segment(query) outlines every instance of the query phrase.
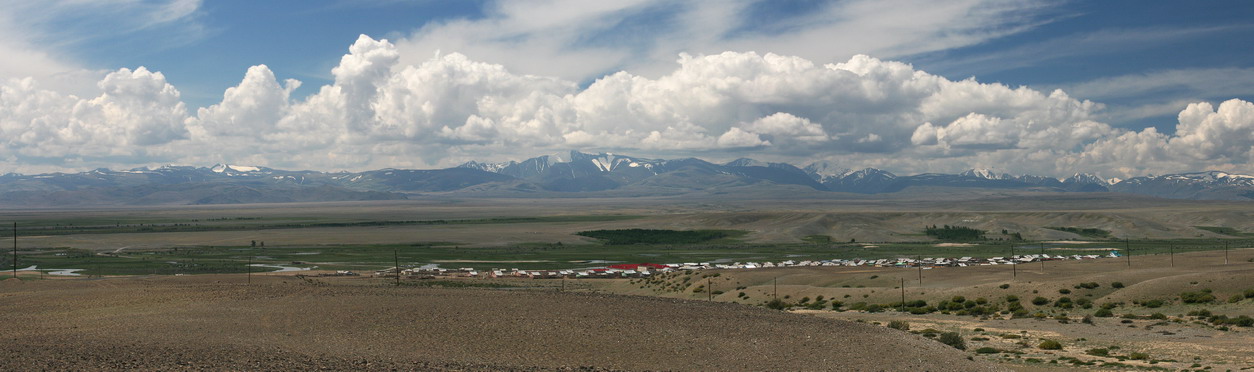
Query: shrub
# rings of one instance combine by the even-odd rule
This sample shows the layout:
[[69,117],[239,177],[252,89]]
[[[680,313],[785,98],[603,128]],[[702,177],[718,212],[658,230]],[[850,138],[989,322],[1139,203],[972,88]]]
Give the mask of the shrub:
[[1038,346],[1040,349],[1047,350],[1061,350],[1063,345],[1057,341],[1048,339],[1041,342]]
[[1113,312],[1110,309],[1102,308],[1096,311],[1093,315],[1093,316],[1100,317],[1109,317],[1113,316]]
[[1035,297],[1032,301],[1032,304],[1039,306],[1048,304],[1049,300],[1046,298],[1038,296],[1039,297]]
[[1129,313],[1126,313],[1122,315],[1121,318],[1126,319],[1137,319],[1138,317],[1137,315]]
[[1160,299],[1151,299],[1153,300],[1143,301],[1142,300],[1141,305],[1148,308],[1158,308],[1164,305],[1164,301]]
[[1085,351],[1086,354],[1096,356],[1109,356],[1109,350],[1104,348],[1093,348],[1095,349],[1090,349]]
[[1118,289],[1120,288],[1124,288],[1124,284],[1121,282],[1112,282],[1111,286],[1114,288]]
[[1209,310],[1205,309],[1200,309],[1202,310],[1197,310],[1191,311],[1186,314],[1189,316],[1204,317],[1208,317],[1212,315],[1212,314]]
[[1190,304],[1201,304],[1210,303],[1215,300],[1215,296],[1208,290],[1203,290],[1198,292],[1183,292],[1180,294],[1180,298],[1183,303]]
[[881,305],[877,304],[871,304],[866,306],[865,311],[868,312],[872,313],[879,312],[883,311],[883,307]]
[[1138,352],[1134,352],[1130,354],[1129,354],[1128,358],[1134,360],[1147,360],[1149,359],[1149,355],[1145,353]]
[[1254,298],[1254,289],[1246,289],[1243,293],[1244,297],[1247,298]]
[[1095,282],[1087,282],[1085,283],[1079,283],[1078,287],[1086,289],[1093,289],[1097,288],[1101,285]]
[[904,331],[908,331],[910,328],[909,323],[905,321],[893,320],[888,323],[887,327],[889,328],[896,329]]
[[[998,288],[1003,289],[1007,289],[1011,286],[1008,284],[1002,284],[998,286],[1000,287]],[[1253,289],[1252,291],[1254,291]]]
[[1167,319],[1166,315],[1162,313],[1157,313],[1157,312],[1150,315],[1150,319],[1159,320],[1163,320]]
[[961,303],[966,302],[966,301],[965,297],[961,296],[954,296],[950,301],[950,302],[957,303]]
[[770,309],[777,310],[784,310],[790,307],[791,305],[782,300],[778,299],[774,299],[766,303],[766,307]]
[[975,352],[979,354],[994,354],[999,353],[1002,351],[1001,350],[991,347],[982,347],[975,350]]
[[1064,288],[1063,289],[1059,289],[1059,293],[1062,294],[1069,294],[1072,292],[1068,289]]
[[938,340],[940,342],[960,350],[965,350],[966,348],[965,341],[960,337],[958,333],[954,332],[946,332],[940,334]]
[[1019,301],[1019,297],[1015,295],[1007,295],[1005,298],[1006,302],[1011,303],[1015,303]]
[[1061,297],[1055,301],[1053,306],[1062,308],[1067,309],[1072,308],[1072,300],[1068,297]]
[[976,298],[975,303],[979,305],[984,305],[988,303],[988,301],[987,299],[983,297],[978,297],[980,298]]
[[1084,324],[1088,324],[1092,325],[1093,323],[1093,316],[1090,315],[1086,315],[1082,318],[1081,322]]
[[1239,294],[1234,294],[1229,298],[1227,302],[1230,303],[1235,303],[1240,302],[1240,301],[1245,298],[1241,295]]

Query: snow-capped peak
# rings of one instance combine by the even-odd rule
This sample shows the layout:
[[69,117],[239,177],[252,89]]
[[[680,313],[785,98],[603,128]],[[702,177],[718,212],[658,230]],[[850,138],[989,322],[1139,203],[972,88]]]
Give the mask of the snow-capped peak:
[[807,173],[822,178],[839,177],[847,174],[852,170],[840,167],[825,161],[808,164],[803,170]]
[[1098,185],[1107,186],[1111,184],[1107,181],[1095,175],[1087,173],[1076,173],[1067,179],[1059,180],[1065,183],[1088,184],[1094,184]]
[[768,166],[768,164],[760,161],[748,158],[740,158],[726,163],[725,166]]
[[1008,178],[1005,174],[999,175],[988,169],[978,168],[976,169],[972,169],[961,173],[960,175],[963,176],[973,177],[985,179],[995,180]]
[[214,165],[210,170],[216,173],[223,173],[229,171],[240,172],[244,173],[261,171],[259,167],[249,166],[235,165],[223,164],[219,163]]

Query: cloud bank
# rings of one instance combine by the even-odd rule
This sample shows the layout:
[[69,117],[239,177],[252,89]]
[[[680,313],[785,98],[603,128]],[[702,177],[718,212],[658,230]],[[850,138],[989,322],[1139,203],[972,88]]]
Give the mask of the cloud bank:
[[80,97],[41,87],[33,77],[0,81],[0,155],[13,171],[75,170],[88,168],[225,162],[293,169],[348,170],[450,166],[468,160],[516,159],[563,150],[612,151],[645,156],[695,156],[716,160],[746,156],[799,163],[823,160],[845,167],[875,166],[902,173],[949,172],[976,167],[1045,175],[1091,172],[1113,177],[1208,169],[1254,172],[1254,104],[1239,100],[1193,103],[1182,109],[1173,133],[1122,130],[1098,121],[1103,105],[1076,99],[1059,89],[1049,92],[971,80],[954,81],[916,69],[907,64],[858,55],[838,63],[821,64],[798,56],[736,52],[679,56],[671,70],[654,79],[623,71],[601,76],[585,87],[560,77],[514,73],[501,65],[473,60],[460,53],[439,54],[417,63],[406,64],[398,45],[362,35],[331,72],[335,80],[302,100],[290,96],[300,81],[278,79],[265,64],[250,67],[239,84],[226,90],[220,103],[190,112],[162,74],[142,67],[111,72],[98,82],[99,96]]

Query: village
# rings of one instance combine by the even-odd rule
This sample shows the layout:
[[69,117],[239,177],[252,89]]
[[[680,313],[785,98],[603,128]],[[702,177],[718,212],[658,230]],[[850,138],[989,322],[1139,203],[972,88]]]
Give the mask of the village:
[[1005,257],[977,258],[973,257],[947,258],[942,257],[934,258],[854,259],[813,260],[770,262],[742,262],[722,263],[700,262],[658,264],[654,263],[628,264],[624,263],[592,268],[551,270],[494,269],[482,271],[471,268],[445,269],[433,263],[416,267],[394,267],[376,271],[375,276],[400,276],[412,279],[431,279],[439,277],[559,279],[596,279],[643,278],[662,273],[711,269],[734,270],[791,267],[841,266],[848,267],[888,267],[930,269],[937,267],[957,267],[1022,264],[1045,261],[1084,260],[1122,257],[1118,250],[1111,250],[1107,255],[1064,255],[1034,254]]

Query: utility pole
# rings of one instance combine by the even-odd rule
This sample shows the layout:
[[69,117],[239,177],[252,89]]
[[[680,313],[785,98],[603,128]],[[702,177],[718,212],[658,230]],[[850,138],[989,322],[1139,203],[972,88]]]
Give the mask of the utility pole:
[[773,281],[774,283],[774,291],[773,298],[778,301],[778,277],[775,277]]
[[1040,242],[1039,245],[1040,245],[1041,255],[1040,259],[1042,270],[1042,274],[1046,273],[1045,272],[1045,261],[1046,257],[1045,250],[1043,242]]
[[922,280],[923,266],[921,260],[921,256],[916,256],[916,262],[918,274],[918,279],[920,287],[922,284]]
[[1125,238],[1125,248],[1127,260],[1127,266],[1129,266],[1130,268],[1131,260],[1130,239],[1126,237]]
[[18,261],[17,260],[17,224],[15,221],[13,224],[13,258],[12,262],[13,268],[13,277],[16,278],[18,277],[17,270]]
[[1226,266],[1229,262],[1229,242],[1225,241],[1225,245],[1224,243],[1225,248],[1224,250],[1225,264]]
[[396,249],[394,249],[395,274],[395,283],[398,287],[400,284],[400,271],[398,253]]
[[712,279],[708,278],[707,279],[707,301],[712,301],[713,292]]
[[252,260],[252,256],[248,256],[248,262],[246,267],[247,273],[247,278],[248,278],[247,282],[250,286],[251,282],[251,274]]
[[906,307],[905,302],[905,294],[904,281],[904,277],[902,277],[901,280],[901,310],[904,314],[905,310],[906,312],[905,307]]
[[1171,267],[1174,267],[1174,244],[1169,244],[1169,249],[1170,261]]
[[1012,262],[1012,278],[1017,277],[1017,261],[1014,257],[1014,245],[1012,242],[1010,245],[1010,259]]

